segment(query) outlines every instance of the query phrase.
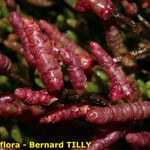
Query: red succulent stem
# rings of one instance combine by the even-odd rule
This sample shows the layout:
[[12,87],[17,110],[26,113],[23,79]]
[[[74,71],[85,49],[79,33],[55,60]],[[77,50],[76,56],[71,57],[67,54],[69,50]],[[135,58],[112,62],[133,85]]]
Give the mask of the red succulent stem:
[[32,105],[33,106],[24,105],[23,109],[22,113],[23,111],[22,115],[23,117],[30,118],[38,117],[46,113],[48,111],[46,109],[40,106]]
[[112,25],[108,24],[110,25],[106,25],[105,31],[105,35],[106,43],[110,49],[111,49],[114,56],[116,57],[124,54],[128,52],[128,51],[125,45],[124,46],[123,38],[120,31],[119,30],[116,26]]
[[55,109],[50,112],[47,116],[43,117],[40,119],[40,123],[48,124],[49,123],[53,123],[65,120],[69,120],[76,119],[82,117],[84,117],[91,108],[91,106],[86,104],[73,104],[75,105],[66,106],[58,108]]
[[33,90],[25,88],[18,88],[16,89],[14,94],[17,99],[22,100],[26,103],[32,105],[49,105],[58,100],[59,99],[55,97],[46,90],[33,91]]
[[102,127],[103,126],[99,127],[99,125],[96,131],[96,135],[90,146],[91,147],[86,150],[103,150],[107,148],[117,141],[121,138],[123,137],[135,127],[135,125],[133,122],[130,122],[126,123],[112,124],[114,125],[110,124],[106,125]]
[[[111,0],[78,0],[75,6],[76,10],[80,11],[81,12],[89,11],[90,10],[97,14],[99,17],[106,21],[108,20],[112,17],[114,17],[119,20],[123,22],[132,28],[133,32],[137,34],[139,34],[140,33],[142,29],[140,25],[136,23],[127,17],[118,12],[115,8],[115,6],[112,2]],[[131,7],[130,8],[131,10]]]
[[150,1],[148,0],[144,0],[142,4],[142,8],[145,9],[146,9],[150,8]]
[[150,149],[150,142],[149,144],[150,138],[150,132],[142,131],[144,132],[134,133],[128,133],[126,136],[126,141],[134,146],[139,147],[143,147],[144,148],[145,146],[145,149]]
[[12,72],[12,64],[10,59],[6,56],[2,54],[0,54],[0,74],[3,75],[8,76],[6,77],[12,78],[12,79],[17,81],[18,82],[22,83],[26,85],[30,85],[30,82],[27,81],[21,77],[16,74]]
[[4,101],[6,102],[1,102],[0,105],[0,118],[8,118],[15,117],[30,118],[42,115],[42,113],[43,115],[46,111],[47,110],[39,106],[33,106],[35,105],[31,106],[25,105],[20,103],[10,102]]
[[16,1],[14,0],[6,0],[6,5],[9,10],[12,11],[16,10],[17,6]]
[[5,74],[10,72],[11,70],[11,68],[12,64],[10,59],[6,56],[2,54],[0,54],[0,74]]
[[14,95],[11,93],[1,93],[0,96],[0,103],[5,102],[13,102],[14,100]]
[[133,16],[137,15],[138,9],[136,3],[130,2],[127,0],[121,0],[121,2],[125,10],[126,14],[131,15],[129,16]]
[[23,106],[17,103],[12,103],[5,101],[7,102],[4,102],[0,103],[0,118],[11,117],[17,117],[21,115],[22,113]]
[[115,7],[112,1],[110,0],[78,0],[75,6],[76,10],[80,11],[81,12],[89,11],[90,10],[97,14],[98,16],[104,20],[106,20],[110,19],[115,8]]
[[89,111],[88,112],[86,116],[86,120],[92,123],[97,124],[104,124],[120,122],[126,122],[136,120],[142,120],[148,118],[150,118],[150,102],[146,101],[144,102],[139,102],[123,104],[119,104],[114,106],[106,107],[105,108],[97,107],[94,108]]
[[15,29],[15,31],[22,44],[23,48],[23,53],[26,60],[28,64],[34,67],[35,67],[35,65],[36,63],[34,58],[32,54],[31,53],[28,39],[26,34],[23,28],[23,25],[22,18],[19,13],[15,12],[11,12],[10,17],[10,22]]
[[123,136],[124,136],[124,132],[122,131],[114,131],[108,134],[104,137],[100,139],[97,139],[93,140],[90,146],[91,147],[85,150],[103,150],[107,148],[112,144],[116,142],[117,140]]
[[90,70],[92,68],[93,64],[93,59],[91,55],[86,52],[87,51],[77,45],[68,37],[63,33],[60,32],[55,25],[53,25],[43,20],[39,20],[41,21],[39,22],[41,26],[41,27],[47,34],[51,39],[56,41],[56,45],[58,45],[58,47],[63,47],[70,50],[71,51],[78,55],[80,59],[82,66],[85,70]]
[[92,56],[90,55],[86,52],[84,53],[77,54],[80,60],[82,66],[84,70],[89,71],[92,69],[94,64]]
[[61,89],[63,86],[63,76],[61,71],[61,67],[59,65],[58,61],[56,60],[50,47],[50,43],[46,35],[43,34],[38,26],[34,20],[30,20],[25,18],[23,20],[24,29],[27,35],[31,50],[31,52],[33,55],[36,61],[36,65],[39,75],[44,82],[48,90],[48,91],[53,92],[61,90]]
[[85,75],[84,72],[83,67],[82,69],[81,63],[79,58],[76,54],[69,50],[62,48],[60,48],[59,51],[59,53],[62,58],[64,63],[68,66],[68,69],[69,73],[71,82],[74,88],[80,90],[84,90],[85,86],[87,80]]
[[41,27],[47,34],[51,39],[56,40],[56,41],[61,43],[66,47],[69,49],[74,50],[72,51],[76,50],[76,52],[77,52],[81,51],[80,47],[78,50],[78,46],[72,42],[73,41],[64,34],[59,31],[56,26],[49,23],[43,20],[40,20],[39,22],[41,26]]
[[78,0],[76,4],[75,3],[75,8],[76,10],[81,12],[90,11],[91,9],[91,5],[90,0]]
[[139,94],[136,87],[136,91],[135,88],[135,84],[133,80],[126,77],[124,73],[121,69],[113,60],[105,51],[98,43],[92,42],[91,41],[90,45],[93,52],[93,54],[97,61],[103,69],[111,81],[112,84],[110,88],[110,96],[113,101],[116,101],[120,99],[123,99],[127,101],[137,100],[138,97],[139,99]]

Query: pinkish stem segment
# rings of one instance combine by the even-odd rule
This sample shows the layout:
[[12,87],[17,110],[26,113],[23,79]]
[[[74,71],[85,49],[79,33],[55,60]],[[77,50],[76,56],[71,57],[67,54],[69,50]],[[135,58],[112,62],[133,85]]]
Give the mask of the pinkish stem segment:
[[12,64],[10,59],[6,56],[2,54],[0,54],[0,74],[3,75],[8,76],[6,77],[12,78],[12,79],[17,81],[18,82],[22,83],[26,85],[30,85],[30,83],[21,77],[16,74],[12,72]]
[[63,86],[63,77],[60,66],[59,65],[53,54],[53,53],[50,47],[50,43],[47,37],[43,34],[38,26],[34,20],[25,19],[24,17],[23,21],[24,29],[27,35],[31,50],[31,52],[33,55],[36,61],[36,64],[39,75],[44,82],[47,88],[50,92],[53,92],[61,90]]
[[14,100],[14,95],[10,93],[4,93],[0,94],[0,103],[5,102],[13,102]]
[[43,20],[39,20],[41,21],[39,22],[41,26],[41,27],[47,34],[51,39],[57,41],[56,44],[57,42],[58,47],[63,47],[70,50],[71,51],[78,55],[80,59],[82,66],[85,70],[90,70],[92,68],[93,64],[93,58],[83,49],[77,45],[68,37],[64,34],[59,31],[56,26],[49,23]]
[[29,118],[39,116],[45,113],[46,111],[46,110],[38,106],[31,106],[20,104],[22,103],[9,102],[5,101],[7,102],[1,102],[0,105],[0,118],[19,117],[25,118]]
[[150,140],[150,132],[142,131],[144,132],[134,133],[130,133],[126,135],[126,141],[134,146],[143,148],[143,150],[145,146],[145,149],[150,149],[150,142],[149,144]]
[[114,56],[116,57],[124,54],[128,52],[127,48],[126,47],[123,42],[123,38],[119,30],[116,26],[111,25],[107,25],[105,29],[105,33],[106,43],[110,49],[111,49]]
[[111,0],[78,0],[75,7],[76,9],[77,10],[81,12],[88,11],[90,10],[97,14],[98,16],[104,20],[108,20],[111,17],[115,7]]
[[127,0],[121,0],[121,2],[125,10],[126,14],[131,15],[129,16],[133,16],[137,15],[138,9],[137,5],[135,4],[137,3],[130,2]]
[[100,107],[96,107],[92,109],[89,111],[88,112],[86,116],[86,120],[92,123],[97,124],[104,124],[111,123],[122,122],[126,122],[136,120],[141,120],[146,118],[150,118],[150,102],[146,101],[144,102],[129,103],[123,104],[119,104],[114,106],[102,108]]
[[23,53],[26,60],[28,64],[32,66],[33,67],[35,67],[35,60],[32,54],[31,53],[28,39],[26,34],[23,28],[23,25],[22,18],[19,13],[15,12],[11,12],[10,17],[10,22],[15,29],[15,31],[21,42],[23,47]]
[[6,4],[7,8],[11,11],[16,10],[17,6],[16,1],[14,0],[6,0]]
[[4,74],[10,72],[11,70],[11,60],[6,56],[2,54],[0,54],[0,74]]
[[114,131],[108,134],[104,137],[100,139],[97,139],[93,140],[90,146],[91,147],[85,150],[103,150],[107,148],[112,144],[114,143],[120,138],[124,135],[123,132],[124,131]]
[[75,89],[79,90],[83,90],[85,87],[86,81],[87,81],[86,77],[84,73],[84,71],[81,65],[81,63],[78,56],[72,52],[63,48],[60,48],[59,51],[59,53],[63,60],[66,65],[68,65],[68,70],[70,75],[70,79],[72,84]]
[[28,104],[33,105],[49,105],[58,100],[59,99],[55,97],[48,93],[48,91],[46,90],[33,91],[33,90],[25,88],[18,88],[14,91],[16,92],[14,93],[16,98],[20,100],[22,100]]
[[58,122],[64,120],[69,120],[76,119],[82,117],[84,117],[91,108],[91,106],[86,104],[75,104],[77,105],[73,104],[75,105],[66,106],[59,108],[57,108],[55,109],[46,116],[40,119],[40,122],[45,124]]
[[15,103],[6,102],[2,102],[1,104],[0,102],[0,118],[11,117],[17,117],[21,115],[22,113],[22,105]]
[[110,96],[112,100],[112,101],[116,101],[120,99],[126,100],[127,101],[131,101],[139,99],[139,95],[137,91],[137,88],[135,88],[135,84],[134,81],[125,76],[124,72],[121,69],[113,60],[105,51],[99,44],[95,42],[91,42],[90,45],[91,48],[93,52],[93,54],[97,61],[106,73],[109,78],[110,79],[112,84],[110,88]]
[[143,9],[146,9],[150,8],[150,1],[148,0],[144,0],[142,6]]

